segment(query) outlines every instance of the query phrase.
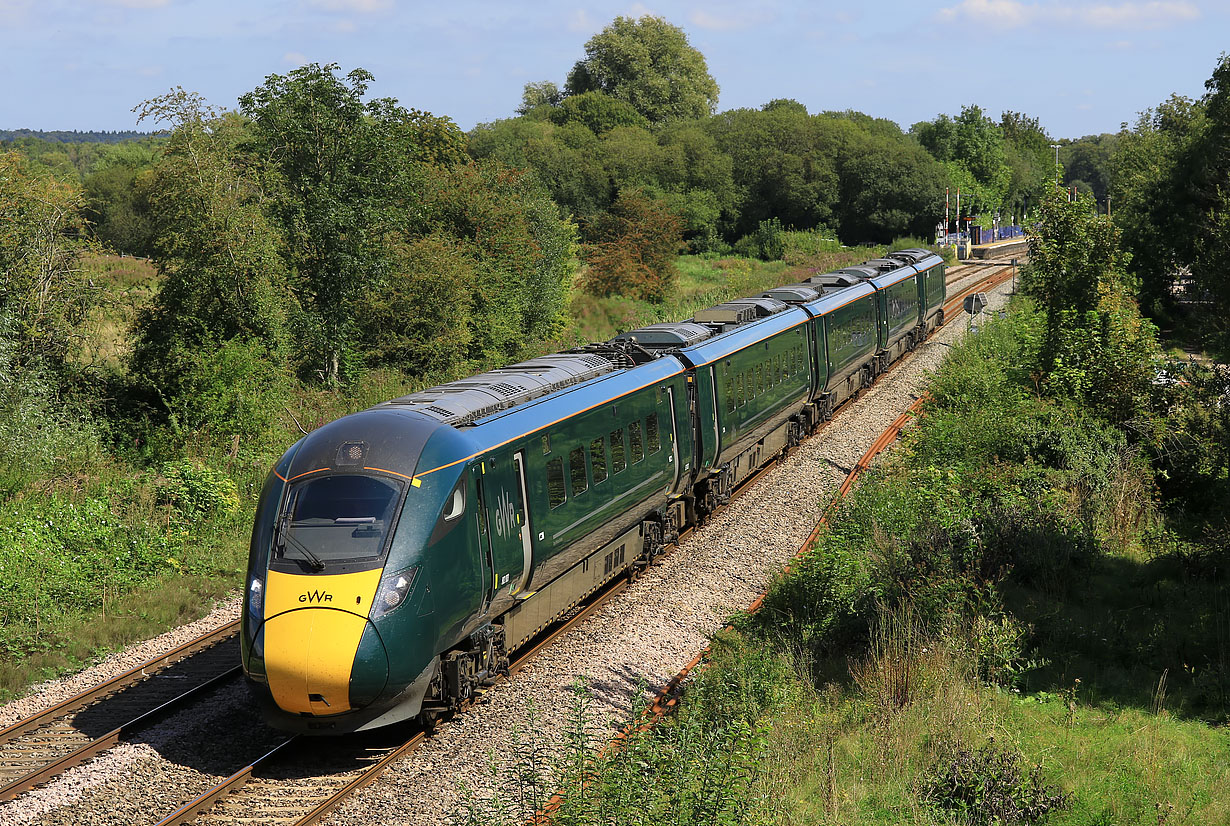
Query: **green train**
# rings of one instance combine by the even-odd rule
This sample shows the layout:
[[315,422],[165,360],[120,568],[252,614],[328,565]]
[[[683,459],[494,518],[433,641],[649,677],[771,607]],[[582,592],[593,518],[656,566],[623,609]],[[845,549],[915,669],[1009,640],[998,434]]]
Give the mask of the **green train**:
[[686,321],[651,325],[584,348],[545,356],[382,403],[320,427],[290,447],[269,475],[260,496],[251,543],[241,632],[243,669],[270,722],[283,729],[316,734],[350,733],[417,717],[426,721],[457,707],[507,670],[510,654],[613,577],[636,575],[689,525],[699,524],[760,466],[795,444],[942,323],[946,279],[942,259],[926,250],[908,249],[850,268],[712,307]]

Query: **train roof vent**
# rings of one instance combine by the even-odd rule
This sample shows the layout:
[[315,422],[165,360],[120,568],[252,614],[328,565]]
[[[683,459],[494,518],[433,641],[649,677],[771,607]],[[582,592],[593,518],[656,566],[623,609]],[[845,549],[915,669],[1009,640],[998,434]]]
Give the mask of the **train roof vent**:
[[757,318],[758,312],[755,306],[739,303],[732,301],[710,307],[695,314],[693,321],[704,324],[712,324],[735,325],[747,323]]
[[725,303],[732,305],[743,305],[750,306],[754,308],[758,317],[766,317],[783,311],[788,309],[788,305],[784,302],[771,297],[754,297],[735,299]]
[[684,347],[693,345],[712,336],[713,330],[700,324],[684,321],[653,324],[617,335],[611,342],[634,342],[642,347]]
[[789,285],[773,289],[765,292],[762,297],[772,298],[788,304],[793,304],[810,302],[819,298],[823,291],[821,285],[811,285],[799,284],[797,285]]
[[591,354],[552,354],[452,383],[431,388],[390,401],[386,405],[408,408],[454,426],[463,425],[614,370],[618,367],[612,360]]
[[387,402],[382,406],[404,407],[451,425],[465,424],[511,406],[509,402],[477,388],[456,388],[446,385],[422,391]]
[[817,285],[834,288],[844,288],[853,286],[879,274],[875,270],[857,271],[853,267],[840,271],[827,273],[807,279],[807,283],[813,286]]
[[903,261],[890,258],[880,258],[878,259],[872,259],[864,263],[862,266],[877,269],[880,273],[884,273],[899,269],[903,267]]
[[909,248],[888,253],[888,257],[898,259],[906,262],[910,264],[914,264],[928,257],[935,255],[931,251],[919,248]]

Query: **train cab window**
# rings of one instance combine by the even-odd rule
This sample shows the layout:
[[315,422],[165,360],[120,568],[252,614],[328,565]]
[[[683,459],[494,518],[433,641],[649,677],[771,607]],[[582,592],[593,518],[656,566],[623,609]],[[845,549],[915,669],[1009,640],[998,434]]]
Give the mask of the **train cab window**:
[[563,504],[566,500],[564,471],[562,458],[555,458],[547,462],[547,483],[549,506],[553,509]]
[[288,517],[280,533],[275,552],[279,557],[305,559],[319,569],[330,561],[345,561],[376,557],[383,552],[385,541],[394,520],[402,491],[401,483],[383,478],[342,474],[314,477],[293,487],[287,507]]
[[626,467],[626,459],[623,435],[623,428],[614,430],[610,434],[611,470],[612,474],[617,474],[623,471]]
[[585,452],[583,448],[576,448],[570,452],[569,460],[571,481],[571,491],[574,498],[587,490],[588,486],[585,463]]
[[640,422],[634,422],[629,425],[629,434],[631,461],[634,464],[642,460],[644,456],[641,427]]
[[658,452],[661,448],[658,424],[658,418],[656,413],[649,415],[646,421],[646,435],[648,451],[651,454]]
[[607,478],[607,471],[604,438],[600,436],[590,442],[590,458],[593,481],[595,485],[603,481]]

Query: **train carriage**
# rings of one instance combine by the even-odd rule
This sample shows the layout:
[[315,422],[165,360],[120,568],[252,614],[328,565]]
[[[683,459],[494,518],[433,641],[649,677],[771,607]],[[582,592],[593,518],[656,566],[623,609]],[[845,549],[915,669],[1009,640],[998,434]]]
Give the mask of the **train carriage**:
[[[768,458],[803,436],[797,421],[790,423],[810,397],[814,383],[810,315],[781,301],[764,298],[747,302],[728,302],[697,314],[696,318],[714,326],[714,336],[679,350],[678,356],[691,367],[694,380],[697,463],[701,484],[696,506],[705,513],[727,500],[734,487]],[[744,308],[752,308],[748,315],[738,315]]]
[[944,263],[941,257],[925,249],[911,248],[890,253],[889,257],[913,266],[918,273],[918,296],[922,311],[919,334],[924,337],[943,323],[943,305],[946,299],[946,276]]

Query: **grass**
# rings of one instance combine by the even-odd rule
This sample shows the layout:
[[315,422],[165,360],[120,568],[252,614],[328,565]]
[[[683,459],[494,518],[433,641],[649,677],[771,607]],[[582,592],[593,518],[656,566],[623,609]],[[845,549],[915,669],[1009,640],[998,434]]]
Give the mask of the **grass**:
[[[173,494],[173,480],[154,472],[134,473],[120,466],[101,464],[90,473],[46,481],[0,504],[0,594],[8,595],[0,604],[0,700],[20,693],[29,683],[80,667],[96,656],[204,615],[218,598],[242,581],[251,511],[239,507],[233,483],[221,474],[195,474],[215,488],[202,487],[205,509]],[[218,490],[223,498],[210,498]]]
[[157,292],[159,278],[155,267],[149,260],[101,253],[86,253],[80,262],[84,272],[98,292],[98,301],[86,322],[74,359],[80,365],[90,367],[103,367],[113,370],[120,370],[128,350],[128,333],[140,310]]
[[771,288],[801,281],[813,275],[862,262],[883,252],[884,247],[862,247],[817,251],[801,251],[788,246],[786,260],[766,262],[748,258],[699,255],[680,256],[676,265],[679,274],[676,288],[671,300],[659,305],[619,297],[599,298],[577,291],[571,305],[572,324],[561,338],[561,345],[565,347],[609,339],[618,333],[651,323],[689,318],[699,310],[732,298],[754,295]]

